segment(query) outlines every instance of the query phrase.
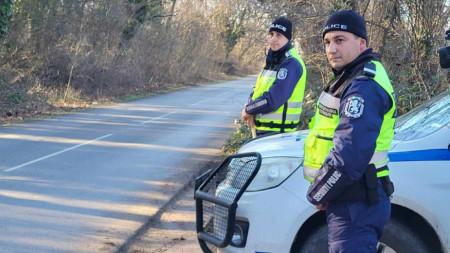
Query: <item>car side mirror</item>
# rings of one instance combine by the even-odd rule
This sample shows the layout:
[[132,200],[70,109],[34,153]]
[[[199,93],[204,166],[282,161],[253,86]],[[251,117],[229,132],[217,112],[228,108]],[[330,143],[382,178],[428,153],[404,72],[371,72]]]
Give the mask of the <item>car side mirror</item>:
[[448,47],[441,47],[439,50],[439,54],[440,66],[445,69],[450,68],[450,46],[446,46]]
[[[444,46],[446,47],[441,47],[439,50],[439,54],[440,66],[445,69],[449,69],[450,67],[450,46]],[[450,41],[450,29],[446,31],[446,35],[445,37],[446,41]]]

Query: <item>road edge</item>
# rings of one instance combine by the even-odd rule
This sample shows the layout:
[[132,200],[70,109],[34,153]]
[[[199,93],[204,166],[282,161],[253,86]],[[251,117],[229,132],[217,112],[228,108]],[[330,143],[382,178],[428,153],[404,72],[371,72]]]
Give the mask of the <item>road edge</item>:
[[165,203],[159,209],[153,216],[149,217],[147,221],[129,237],[123,243],[114,253],[128,253],[133,245],[143,236],[151,229],[153,224],[159,221],[161,217],[165,212],[169,210],[172,205],[176,203],[189,188],[194,186],[195,178],[199,176],[207,170],[216,168],[227,155],[222,154],[218,154],[210,161],[206,162],[197,172],[193,174],[192,178],[184,184],[181,188],[177,190],[175,194]]

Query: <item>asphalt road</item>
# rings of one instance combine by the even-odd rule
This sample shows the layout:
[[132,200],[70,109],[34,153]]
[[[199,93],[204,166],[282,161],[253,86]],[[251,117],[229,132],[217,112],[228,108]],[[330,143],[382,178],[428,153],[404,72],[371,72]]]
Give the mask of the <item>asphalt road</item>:
[[139,229],[155,215],[209,162],[218,156],[224,141],[233,130],[234,119],[238,117],[255,80],[255,76],[237,80],[185,89],[132,102],[99,109],[87,110],[46,120],[30,122],[0,129],[0,252],[116,252],[121,249],[128,250],[130,241]]

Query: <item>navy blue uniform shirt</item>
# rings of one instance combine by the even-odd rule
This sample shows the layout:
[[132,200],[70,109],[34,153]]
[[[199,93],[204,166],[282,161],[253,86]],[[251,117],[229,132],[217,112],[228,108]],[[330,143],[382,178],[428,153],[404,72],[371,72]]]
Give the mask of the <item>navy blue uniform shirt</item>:
[[[350,83],[344,90],[341,97],[341,102],[339,111],[340,115],[340,120],[335,132],[333,140],[334,146],[325,160],[326,163],[344,173],[353,181],[361,179],[371,158],[374,153],[376,146],[376,142],[383,122],[384,114],[388,112],[392,106],[391,98],[384,89],[373,80],[367,77],[359,77]],[[345,107],[348,101],[356,97],[360,97],[363,101],[363,107],[361,115],[356,118],[347,116]]]

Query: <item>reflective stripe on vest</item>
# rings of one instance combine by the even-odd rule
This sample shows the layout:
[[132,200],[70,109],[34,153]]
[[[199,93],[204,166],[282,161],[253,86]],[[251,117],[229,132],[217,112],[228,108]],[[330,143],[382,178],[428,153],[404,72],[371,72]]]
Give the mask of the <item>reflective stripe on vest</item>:
[[337,110],[339,110],[340,103],[340,99],[333,96],[325,92],[322,92],[320,96],[318,101],[318,105],[321,104],[324,106]]
[[[389,161],[388,155],[388,151],[377,151],[379,152],[375,152],[370,161],[369,164],[374,164],[377,169],[383,167],[387,165]],[[315,168],[304,165],[303,168],[304,177],[309,181],[313,181],[313,180],[316,176],[318,172],[320,167],[319,168]],[[388,170],[382,170],[384,171],[377,172],[377,177],[381,177],[390,175]]]
[[[310,128],[310,132],[305,141],[304,168],[304,177],[311,182],[317,174],[319,169],[322,165],[333,146],[333,141],[334,132],[339,122],[339,114],[340,98],[334,97],[326,92],[322,92],[317,103],[316,113],[311,121]],[[372,61],[376,68],[376,72],[370,69],[371,78],[383,88],[389,95],[393,103],[392,108],[385,114],[378,138],[377,137],[375,151],[371,159],[369,164],[374,164],[376,168],[381,168],[387,165],[389,161],[388,156],[388,150],[391,144],[393,136],[393,129],[395,121],[395,116],[396,106],[394,96],[394,91],[384,68],[380,62],[376,61]],[[381,177],[389,175],[388,169],[377,172],[377,176]],[[367,71],[366,67],[364,70]]]
[[263,70],[261,74],[261,76],[263,76],[269,78],[276,78],[277,72],[278,71],[268,70]]
[[[263,118],[267,120],[273,121],[273,122],[277,121],[281,121],[283,116],[282,114],[276,113],[266,113],[268,114],[263,114]],[[291,121],[295,122],[298,121],[299,121],[298,115],[294,114],[287,114],[286,117],[286,122]]]
[[[304,63],[300,56],[294,48],[291,48],[286,54],[287,58],[293,57],[299,62],[302,67],[303,71],[302,75],[295,87],[291,96],[287,102],[274,111],[266,114],[256,114],[255,119],[256,129],[262,131],[281,131],[288,132],[295,131],[300,120],[300,115],[302,111],[304,92],[306,81],[306,68]],[[267,92],[276,80],[278,69],[274,70],[270,70],[264,69],[258,77],[252,96],[252,100],[254,100],[261,96],[265,92]]]

